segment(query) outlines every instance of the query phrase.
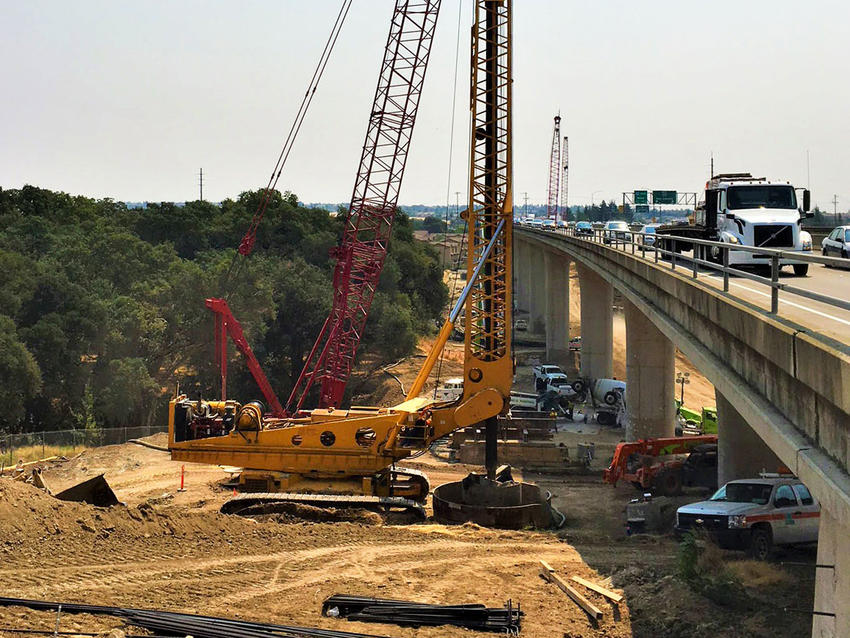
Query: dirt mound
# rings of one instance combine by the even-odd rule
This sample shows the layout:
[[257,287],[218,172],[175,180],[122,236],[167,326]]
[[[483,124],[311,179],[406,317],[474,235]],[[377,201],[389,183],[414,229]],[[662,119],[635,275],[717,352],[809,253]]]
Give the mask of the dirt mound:
[[0,542],[9,547],[25,537],[29,539],[55,537],[55,541],[72,547],[80,543],[91,542],[91,538],[123,537],[129,540],[154,536],[189,535],[206,535],[220,532],[230,528],[238,529],[249,523],[220,515],[203,515],[182,512],[175,516],[163,510],[154,502],[146,502],[133,506],[120,505],[107,508],[99,508],[80,503],[60,501],[35,486],[3,478],[0,482]]

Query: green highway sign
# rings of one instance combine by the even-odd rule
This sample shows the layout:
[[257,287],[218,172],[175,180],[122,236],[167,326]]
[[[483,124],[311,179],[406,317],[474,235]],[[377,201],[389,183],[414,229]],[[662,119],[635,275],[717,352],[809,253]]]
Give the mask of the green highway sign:
[[668,204],[675,205],[677,202],[677,191],[663,190],[653,190],[653,203],[656,205]]
[[635,190],[633,194],[634,198],[634,204],[648,204],[648,191],[644,190]]
[[649,212],[649,206],[645,204],[639,204],[635,206],[635,208],[637,213],[641,213],[648,214]]

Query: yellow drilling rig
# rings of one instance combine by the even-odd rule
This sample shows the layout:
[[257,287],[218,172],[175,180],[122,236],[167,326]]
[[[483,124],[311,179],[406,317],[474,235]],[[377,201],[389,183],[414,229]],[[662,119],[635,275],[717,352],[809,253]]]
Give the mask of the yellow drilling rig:
[[[359,502],[411,508],[424,501],[430,491],[425,475],[396,467],[395,463],[427,448],[434,441],[458,428],[484,422],[487,434],[486,463],[490,478],[495,473],[497,417],[507,412],[514,372],[511,338],[512,280],[512,223],[513,217],[511,119],[511,0],[475,0],[472,36],[470,176],[467,222],[467,282],[403,403],[390,407],[321,408],[286,417],[264,415],[262,403],[192,400],[183,395],[172,398],[169,408],[169,447],[174,460],[243,467],[239,483],[246,493],[234,499],[248,502],[287,501],[333,504]],[[456,401],[447,402],[419,396],[462,311],[464,313],[465,337],[463,393]]]

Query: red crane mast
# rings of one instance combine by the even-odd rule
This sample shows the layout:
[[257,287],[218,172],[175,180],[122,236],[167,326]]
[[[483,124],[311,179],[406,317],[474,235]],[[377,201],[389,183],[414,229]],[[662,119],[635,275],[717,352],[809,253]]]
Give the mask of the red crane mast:
[[554,128],[550,158],[547,209],[547,218],[558,218],[558,203],[560,192],[559,184],[560,184],[561,163],[560,144],[560,115],[556,115],[554,119]]
[[439,11],[440,0],[396,0],[395,6],[359,166],[341,240],[331,254],[337,260],[333,277],[334,295],[332,309],[285,406],[290,413],[299,411],[311,386],[320,381],[319,407],[340,406],[386,256],[398,199]]
[[569,217],[568,192],[569,162],[568,136],[563,136],[562,159],[562,164],[563,170],[561,178],[561,202],[562,220],[567,221]]

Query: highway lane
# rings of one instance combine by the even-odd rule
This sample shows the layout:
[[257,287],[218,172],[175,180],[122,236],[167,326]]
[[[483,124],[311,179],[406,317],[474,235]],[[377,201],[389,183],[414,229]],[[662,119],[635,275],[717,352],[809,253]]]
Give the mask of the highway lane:
[[[778,316],[800,325],[809,331],[819,333],[850,346],[850,311],[825,303],[812,300],[780,289]],[[828,268],[819,264],[811,264],[806,277],[796,277],[789,266],[780,272],[780,281],[784,284],[850,302],[850,261],[847,269]],[[769,285],[741,277],[730,276],[730,294],[768,312],[771,304],[771,289]],[[723,274],[701,266],[698,270],[699,282],[723,290]],[[693,266],[688,253],[677,255],[677,272],[691,277]],[[643,258],[638,248],[634,256],[655,262],[655,254],[649,249]],[[670,260],[659,260],[659,265],[667,269],[671,267]],[[631,245],[617,248],[632,253]]]
[[[850,311],[825,303],[812,300],[780,289],[778,316],[798,324],[811,331],[820,333],[850,346]],[[818,264],[812,264],[806,277],[796,277],[789,266],[780,271],[780,281],[785,284],[846,301],[850,300],[850,269],[828,268]],[[769,312],[771,305],[771,286],[742,277],[730,276],[730,294]],[[723,290],[723,274],[701,266],[698,270],[698,278],[701,282]],[[677,271],[691,276],[693,266],[688,253],[677,256]],[[658,260],[662,267],[670,268],[670,261]],[[648,251],[645,258],[654,262],[654,254]],[[631,252],[630,246],[626,252]]]

